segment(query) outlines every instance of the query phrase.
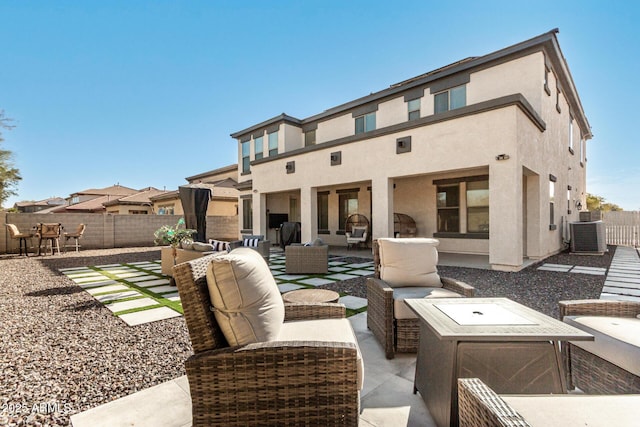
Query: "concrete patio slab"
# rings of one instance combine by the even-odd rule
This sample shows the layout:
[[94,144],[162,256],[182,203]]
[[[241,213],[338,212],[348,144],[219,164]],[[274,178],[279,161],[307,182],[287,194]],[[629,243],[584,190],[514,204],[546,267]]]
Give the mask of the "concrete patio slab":
[[112,301],[119,300],[127,298],[138,297],[143,295],[138,292],[133,290],[129,290],[127,291],[95,296],[95,299],[103,304]]
[[368,304],[367,299],[353,296],[348,296],[340,297],[339,302],[340,303],[344,304],[346,308],[354,310],[358,310],[367,306]]
[[137,393],[92,409],[88,411],[71,416],[71,422],[74,427],[112,427],[137,426],[176,427],[191,426],[191,401],[188,389],[184,388],[188,381],[185,376],[141,391]]
[[153,309],[138,312],[126,314],[119,316],[119,318],[126,322],[130,326],[134,326],[146,323],[175,317],[182,316],[181,314],[167,307],[161,307]]
[[85,290],[92,295],[95,295],[108,292],[124,290],[128,290],[130,288],[126,286],[121,284],[114,284],[112,285],[102,286],[89,289]]
[[150,298],[141,298],[139,299],[131,300],[127,301],[110,303],[105,305],[110,311],[114,312],[118,312],[131,309],[157,305],[158,303],[154,300]]
[[327,284],[333,283],[337,280],[330,280],[327,278],[308,278],[310,279],[298,280],[299,284],[300,283],[313,286],[319,286]]
[[161,285],[165,285],[169,284],[169,280],[167,279],[157,279],[153,280],[141,282],[136,283],[138,286],[147,288]]
[[284,293],[290,291],[304,288],[303,286],[292,283],[285,283],[283,284],[278,286],[280,293]]

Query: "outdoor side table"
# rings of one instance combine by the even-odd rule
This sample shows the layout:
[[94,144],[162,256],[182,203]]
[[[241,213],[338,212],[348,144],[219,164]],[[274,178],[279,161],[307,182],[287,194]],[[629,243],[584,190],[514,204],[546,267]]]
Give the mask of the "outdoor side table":
[[593,336],[506,298],[445,298],[439,299],[406,299],[406,304],[420,317],[420,334],[413,393],[420,392],[436,424],[442,426],[458,426],[457,378],[479,378],[499,394],[528,394],[567,393],[558,341],[593,340]]
[[284,302],[295,303],[334,303],[339,301],[339,294],[335,291],[323,289],[301,289],[287,292],[282,295]]

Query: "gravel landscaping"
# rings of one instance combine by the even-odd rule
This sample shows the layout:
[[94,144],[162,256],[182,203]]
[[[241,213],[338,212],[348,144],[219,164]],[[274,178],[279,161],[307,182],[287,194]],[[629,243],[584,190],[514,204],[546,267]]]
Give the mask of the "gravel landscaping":
[[[161,259],[159,248],[154,247],[105,250],[92,250],[42,257],[0,256],[0,367],[2,374],[0,385],[0,425],[68,425],[71,415],[184,375],[184,361],[192,352],[184,317],[180,317],[131,327],[127,325],[91,296],[60,273],[57,269]],[[473,284],[479,297],[498,296],[507,297],[557,318],[557,301],[567,299],[598,298],[606,276],[539,271],[535,265],[517,273],[511,273],[456,267],[440,267],[440,274]],[[581,256],[564,253],[548,258],[542,262],[608,268],[615,249],[611,246],[609,253],[602,256]],[[339,291],[366,298],[363,277],[324,286]]]

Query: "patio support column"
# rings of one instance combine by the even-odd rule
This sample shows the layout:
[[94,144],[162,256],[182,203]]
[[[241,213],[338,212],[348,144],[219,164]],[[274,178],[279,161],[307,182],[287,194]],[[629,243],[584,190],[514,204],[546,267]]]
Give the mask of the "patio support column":
[[513,159],[490,165],[489,174],[490,226],[489,261],[493,269],[505,271],[517,271],[522,264],[523,254],[523,195],[522,172]]
[[318,236],[317,227],[317,187],[302,187],[300,190],[301,205],[300,209],[301,219],[301,242],[309,242],[313,240]]
[[372,226],[372,239],[376,239],[382,237],[393,237],[394,225],[393,221],[394,201],[394,185],[393,180],[385,176],[372,178],[372,189],[371,193],[372,201],[372,216],[371,220]]
[[267,214],[266,210],[267,206],[267,200],[266,202],[267,195],[263,193],[254,193],[252,198],[253,210],[253,234],[261,234],[267,236],[268,229]]

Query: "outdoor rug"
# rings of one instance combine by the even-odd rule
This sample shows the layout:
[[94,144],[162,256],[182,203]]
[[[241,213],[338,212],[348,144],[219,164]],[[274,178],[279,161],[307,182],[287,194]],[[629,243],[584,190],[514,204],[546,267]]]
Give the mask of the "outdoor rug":
[[[183,312],[177,287],[170,285],[169,277],[162,275],[160,261],[105,265],[60,269],[63,274],[94,297],[112,312],[130,326],[181,316]],[[373,261],[363,259],[359,262],[353,262],[354,258],[344,258],[336,256],[329,256],[329,272],[325,275],[286,275],[285,270],[285,254],[272,254],[270,258],[270,268],[281,293],[304,288],[311,288],[374,274]],[[346,306],[348,316],[365,311],[367,303],[366,299],[341,293],[340,302]]]

